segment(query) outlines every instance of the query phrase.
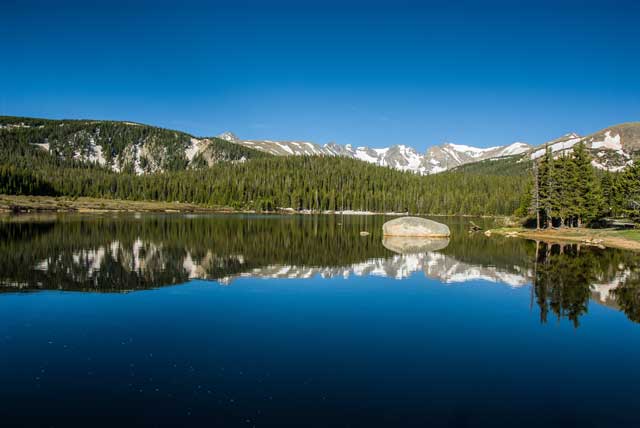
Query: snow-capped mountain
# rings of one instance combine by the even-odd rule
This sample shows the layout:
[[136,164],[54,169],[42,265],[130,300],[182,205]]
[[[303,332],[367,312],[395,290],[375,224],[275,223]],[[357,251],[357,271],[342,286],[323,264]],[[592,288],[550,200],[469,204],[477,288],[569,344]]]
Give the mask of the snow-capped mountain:
[[523,154],[530,150],[531,146],[525,143],[518,142],[505,146],[482,148],[448,143],[432,147],[425,153],[420,153],[415,149],[406,145],[396,145],[384,148],[372,148],[364,146],[341,145],[333,142],[323,145],[302,141],[243,140],[240,139],[230,132],[226,132],[218,136],[218,138],[277,156],[306,155],[342,156],[357,159],[381,166],[385,166],[404,171],[409,171],[421,174],[431,174],[441,172],[468,163],[489,159]]
[[462,165],[483,160],[492,159],[523,154],[530,150],[531,146],[526,143],[520,142],[515,142],[506,146],[499,146],[487,148],[479,148],[470,146],[447,143],[443,145],[431,147],[427,152],[426,157],[431,167],[431,173],[441,172]]
[[584,143],[586,148],[590,150],[593,157],[592,165],[597,168],[612,171],[619,171],[632,163],[634,155],[640,151],[640,121],[613,126],[584,137],[572,132],[538,146],[530,152],[532,159],[537,159],[544,155],[548,147],[555,156],[571,152],[576,144],[580,142]]

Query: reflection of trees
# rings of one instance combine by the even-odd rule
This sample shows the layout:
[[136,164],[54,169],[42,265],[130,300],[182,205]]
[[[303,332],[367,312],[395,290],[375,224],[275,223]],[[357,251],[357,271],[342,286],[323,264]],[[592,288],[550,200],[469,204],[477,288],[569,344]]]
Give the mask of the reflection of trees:
[[629,319],[635,322],[640,322],[640,271],[635,270],[628,278],[621,282],[621,283],[617,288],[612,291],[614,297],[621,310],[626,314]]
[[581,252],[579,245],[543,244],[539,245],[537,253],[537,260],[534,283],[535,294],[540,311],[541,321],[546,323],[549,311],[553,313],[559,318],[566,318],[572,321],[575,327],[579,327],[579,317],[587,312],[588,303],[590,295],[590,286],[597,278],[594,267],[594,254],[590,252]]
[[607,250],[575,244],[557,244],[537,243],[537,256],[534,271],[534,292],[540,311],[541,322],[546,323],[550,312],[556,315],[558,319],[567,318],[578,328],[580,317],[586,313],[593,288],[602,283],[610,283],[615,300],[633,321],[640,321],[640,280],[637,275],[633,279],[620,280],[622,274],[632,269],[637,269],[638,263],[637,256],[633,253],[626,251],[609,249]]

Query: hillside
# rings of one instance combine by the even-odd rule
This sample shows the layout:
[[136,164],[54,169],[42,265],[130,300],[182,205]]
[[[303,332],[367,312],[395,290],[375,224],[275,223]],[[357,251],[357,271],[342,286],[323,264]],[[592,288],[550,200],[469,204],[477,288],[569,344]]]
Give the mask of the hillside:
[[543,155],[547,147],[557,156],[571,152],[576,143],[582,142],[589,151],[593,158],[592,165],[598,169],[612,171],[620,171],[632,164],[634,159],[640,156],[640,122],[630,122],[609,127],[598,131],[584,137],[572,132],[538,146],[529,153],[533,159],[538,159]]
[[221,161],[243,161],[247,159],[269,156],[262,152],[240,146],[218,138],[197,138],[182,132],[129,122],[82,120],[53,120],[0,116],[0,161],[27,168],[40,164],[61,165],[91,165],[116,172],[149,173],[165,171],[173,171],[212,165]]

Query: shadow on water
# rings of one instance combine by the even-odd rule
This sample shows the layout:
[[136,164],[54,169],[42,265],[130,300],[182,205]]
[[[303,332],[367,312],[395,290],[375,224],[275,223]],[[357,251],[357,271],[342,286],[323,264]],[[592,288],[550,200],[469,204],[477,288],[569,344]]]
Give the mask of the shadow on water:
[[452,239],[422,242],[383,240],[381,226],[386,219],[381,216],[176,216],[172,215],[68,216],[0,222],[0,292],[47,290],[106,292],[122,292],[149,289],[184,283],[192,279],[212,280],[228,286],[238,277],[273,278],[347,277],[372,275],[401,279],[421,272],[424,276],[445,283],[460,283],[479,279],[519,288],[532,283],[532,302],[537,303],[543,324],[552,316],[570,320],[577,328],[591,301],[622,311],[633,321],[640,321],[640,269],[636,254],[627,251],[571,245],[548,244],[467,233],[468,219],[456,218],[437,219],[447,223],[452,230]]

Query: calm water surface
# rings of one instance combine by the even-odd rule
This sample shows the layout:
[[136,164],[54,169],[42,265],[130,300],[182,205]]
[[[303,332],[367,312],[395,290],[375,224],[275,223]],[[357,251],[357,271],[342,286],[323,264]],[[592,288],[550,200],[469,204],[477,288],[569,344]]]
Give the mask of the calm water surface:
[[381,226],[385,219],[377,216],[66,216],[60,217],[22,217],[0,221],[0,419],[2,426],[435,426],[640,426],[640,261],[637,253],[573,245],[559,245],[467,234],[467,219],[445,218],[454,233],[450,242],[411,243],[382,241]]

